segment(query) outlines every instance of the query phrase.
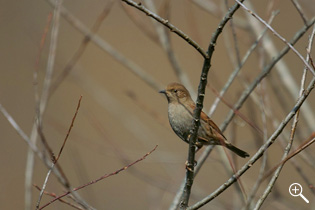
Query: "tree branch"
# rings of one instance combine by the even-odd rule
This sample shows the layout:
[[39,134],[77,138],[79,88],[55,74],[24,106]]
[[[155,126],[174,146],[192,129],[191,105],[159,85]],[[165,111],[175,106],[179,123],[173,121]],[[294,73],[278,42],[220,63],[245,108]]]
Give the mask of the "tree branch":
[[129,5],[134,7],[146,14],[147,16],[151,17],[165,26],[170,29],[170,31],[176,34],[183,39],[192,46],[205,58],[209,57],[208,56],[208,54],[200,47],[198,43],[197,43],[193,40],[186,34],[184,32],[177,28],[167,20],[163,18],[152,12],[146,8],[140,3],[137,4],[137,3],[131,0],[121,0],[123,1]]
[[189,146],[186,175],[186,182],[180,204],[180,209],[186,209],[188,205],[190,195],[194,177],[194,172],[195,150],[195,146],[197,135],[198,130],[200,123],[200,115],[203,107],[203,103],[205,94],[205,90],[207,83],[207,78],[211,65],[211,61],[217,40],[227,22],[228,22],[239,7],[238,3],[233,5],[219,24],[216,30],[212,35],[208,49],[207,54],[209,56],[205,57],[205,58],[201,74],[200,79],[198,90],[198,96],[196,102],[196,107],[194,111],[193,129],[190,132],[189,142]]
[[[73,191],[77,191],[90,185],[93,184],[97,183],[97,182],[109,177],[117,174],[125,170],[139,162],[143,160],[149,155],[156,150],[156,149],[158,145],[156,145],[151,151],[147,153],[143,156],[137,160],[133,162],[128,165],[123,167],[116,171],[109,174],[106,174],[99,178],[88,183],[73,189]],[[57,200],[66,196],[71,193],[69,191],[65,193],[59,196],[58,196],[54,199],[49,202],[43,206],[39,208],[40,210],[46,207],[51,204]]]
[[302,105],[310,93],[313,89],[315,84],[315,77],[314,77],[306,90],[298,100],[294,107],[286,117],[281,123],[265,144],[260,147],[260,148],[254,156],[235,174],[227,181],[211,194],[195,204],[189,208],[187,209],[197,209],[203,206],[212,200],[219,195],[229,187],[243,174],[262,156],[267,149],[267,148],[273,144],[276,139],[281,133],[284,128],[288,123],[295,115]]

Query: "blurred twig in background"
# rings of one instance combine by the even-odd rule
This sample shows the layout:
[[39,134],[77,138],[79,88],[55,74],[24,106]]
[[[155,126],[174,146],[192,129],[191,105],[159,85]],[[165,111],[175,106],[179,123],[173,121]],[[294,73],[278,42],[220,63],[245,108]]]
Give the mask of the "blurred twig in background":
[[[86,184],[73,189],[73,191],[77,191],[88,186],[96,183],[111,176],[116,175],[134,165],[143,160],[153,152],[155,151],[158,145],[156,145],[153,149],[144,155],[144,156],[129,164],[124,167],[117,170],[109,174],[106,174],[101,177]],[[38,209],[42,209],[46,207],[51,204],[57,200],[58,200],[70,194],[71,192],[69,191],[65,193],[59,196],[58,196],[48,203],[44,205],[40,208]]]
[[[310,187],[304,193],[314,193],[314,178],[307,172],[315,170],[315,158],[310,149],[313,145],[315,125],[314,94],[310,94],[315,86],[313,42],[315,34],[315,7],[312,0],[292,0],[288,2],[271,0],[265,5],[259,1],[167,0],[160,1],[144,0],[140,1],[124,0],[90,1],[86,2],[79,0],[76,4],[59,0],[49,0],[35,4],[28,3],[27,18],[16,4],[11,16],[4,15],[2,25],[8,25],[7,31],[12,31],[14,20],[18,20],[19,34],[24,33],[22,38],[15,34],[0,34],[7,39],[11,36],[15,43],[9,43],[7,51],[26,52],[31,55],[34,50],[24,46],[39,48],[31,62],[28,56],[19,54],[19,62],[12,62],[2,68],[13,70],[0,72],[0,111],[4,120],[26,144],[27,153],[20,154],[24,167],[12,165],[0,174],[0,179],[9,181],[0,185],[14,201],[0,200],[12,209],[23,202],[16,192],[10,194],[11,189],[22,188],[21,183],[25,184],[24,197],[24,210],[34,209],[36,202],[32,193],[37,192],[33,186],[40,191],[36,208],[43,208],[59,199],[52,208],[101,209],[122,209],[136,206],[140,209],[197,209],[203,206],[220,209],[290,209],[303,209],[296,200],[287,198],[288,189],[282,184],[293,180],[283,175],[287,169],[301,182]],[[160,102],[158,92],[170,81],[178,81],[184,84],[196,100],[197,108],[194,113],[194,128],[190,136],[189,152],[171,131],[167,121],[165,101]],[[209,115],[216,121],[221,121],[220,128],[231,141],[251,154],[251,158],[246,163],[220,148],[208,146],[196,155],[194,145],[199,124],[199,116],[203,107],[209,108]],[[80,109],[88,120],[76,119],[76,128],[72,132],[65,123],[71,112],[68,106],[75,96],[84,94],[87,99]],[[5,162],[18,161],[18,155],[9,150],[25,149],[8,141],[17,136],[6,136],[10,132],[0,130],[4,140],[0,142],[2,148],[7,148],[2,153],[11,159],[0,156]],[[131,162],[158,143],[160,149],[138,167],[128,169],[128,173],[113,177],[105,186],[99,181],[122,171],[142,160],[154,151],[156,147],[137,161]],[[64,144],[70,132],[74,141],[67,142],[67,150],[62,153],[63,157],[57,162],[61,154],[60,143],[55,139],[64,139]],[[37,46],[24,44],[34,38],[41,41]],[[20,101],[34,96],[35,100],[31,105]],[[24,84],[33,84],[34,91],[30,94]],[[2,53],[5,59],[0,63],[10,62],[12,57]],[[106,175],[92,181],[89,177],[96,177],[107,170]],[[7,75],[15,76],[17,83],[7,80]],[[184,158],[188,159],[188,169],[185,176]],[[76,191],[96,183],[81,194]],[[41,183],[46,174],[46,180],[41,188],[33,183]],[[60,151],[56,158],[54,153],[56,146]],[[33,64],[30,70],[24,62]],[[32,79],[26,76],[29,72],[33,75]],[[55,176],[47,179],[51,171]],[[4,46],[6,39],[0,39]],[[2,176],[10,173],[10,178]],[[65,129],[69,133],[64,137]],[[14,92],[14,87],[21,92]],[[202,43],[207,40],[206,46]],[[39,207],[40,202],[45,204]]]

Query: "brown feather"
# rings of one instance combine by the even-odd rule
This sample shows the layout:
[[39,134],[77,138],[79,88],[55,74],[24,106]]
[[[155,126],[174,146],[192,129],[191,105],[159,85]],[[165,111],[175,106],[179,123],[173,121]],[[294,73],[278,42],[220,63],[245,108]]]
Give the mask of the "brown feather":
[[[196,106],[189,93],[187,89],[182,85],[178,83],[172,83],[167,86],[166,90],[160,91],[162,93],[167,97],[169,106],[168,110],[170,123],[172,128],[177,135],[183,140],[188,143],[188,135],[192,127],[193,113]],[[204,145],[221,145],[226,147],[242,157],[250,156],[246,152],[241,150],[229,143],[224,135],[217,125],[201,110],[200,119],[200,127],[199,127],[196,145],[199,149]]]

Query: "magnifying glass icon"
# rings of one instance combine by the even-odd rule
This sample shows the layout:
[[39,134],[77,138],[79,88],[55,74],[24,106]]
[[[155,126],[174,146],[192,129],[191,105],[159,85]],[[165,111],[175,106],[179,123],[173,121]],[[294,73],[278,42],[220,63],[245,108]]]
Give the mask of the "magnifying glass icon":
[[294,183],[292,184],[291,184],[289,188],[289,192],[291,195],[291,196],[295,197],[299,196],[307,203],[309,203],[309,201],[302,193],[303,189],[301,185],[298,183]]

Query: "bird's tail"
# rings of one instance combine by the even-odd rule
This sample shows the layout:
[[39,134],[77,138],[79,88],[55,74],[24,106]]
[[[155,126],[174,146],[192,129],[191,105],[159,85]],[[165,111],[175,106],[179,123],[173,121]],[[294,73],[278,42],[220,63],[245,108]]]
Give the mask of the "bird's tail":
[[226,144],[225,146],[229,149],[235,153],[239,156],[243,158],[249,157],[249,154],[246,152],[236,147],[231,144]]

